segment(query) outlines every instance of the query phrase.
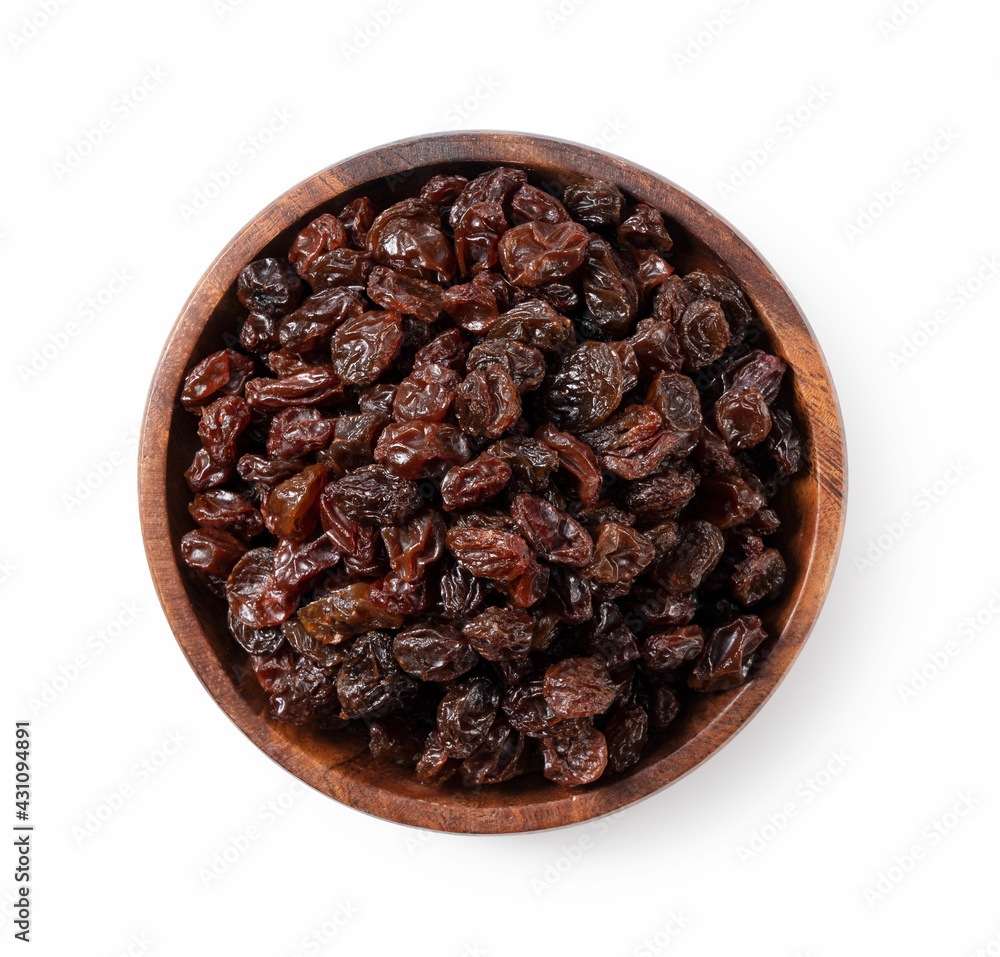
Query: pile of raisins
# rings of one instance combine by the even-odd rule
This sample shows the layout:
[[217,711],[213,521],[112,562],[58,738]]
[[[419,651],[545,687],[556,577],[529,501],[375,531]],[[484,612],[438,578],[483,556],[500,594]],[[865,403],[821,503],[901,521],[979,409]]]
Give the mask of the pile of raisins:
[[198,416],[201,445],[185,475],[195,497],[188,508],[198,528],[182,536],[181,557],[208,588],[227,599],[231,634],[247,654],[276,721],[365,731],[374,756],[411,767],[427,782],[497,783],[536,769],[560,785],[582,785],[637,763],[649,738],[665,731],[692,694],[732,688],[747,680],[767,646],[758,606],[781,591],[787,574],[782,554],[765,542],[780,526],[770,502],[779,486],[802,466],[804,452],[791,415],[780,396],[785,363],[760,348],[761,327],[742,289],[729,277],[697,270],[681,276],[669,262],[673,243],[660,210],[631,202],[610,182],[579,181],[555,195],[531,184],[523,170],[500,167],[476,176],[434,175],[418,194],[378,212],[364,196],[309,222],[282,257],[247,264],[238,278],[238,299],[248,312],[239,330],[239,346],[209,354],[186,377],[180,402]]

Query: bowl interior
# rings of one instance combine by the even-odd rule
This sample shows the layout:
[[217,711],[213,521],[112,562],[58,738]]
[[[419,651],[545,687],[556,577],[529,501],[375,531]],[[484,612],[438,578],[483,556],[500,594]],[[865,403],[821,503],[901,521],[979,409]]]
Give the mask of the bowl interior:
[[[495,139],[460,152],[444,137],[414,141],[366,154],[317,175],[285,195],[242,231],[213,265],[189,301],[166,348],[153,385],[145,424],[140,478],[144,532],[154,580],[177,638],[203,683],[232,718],[268,754],[310,784],[344,802],[393,820],[450,830],[503,831],[562,825],[616,809],[682,776],[738,730],[768,696],[798,653],[826,592],[839,545],[842,521],[843,450],[836,402],[820,352],[790,297],[760,258],[736,233],[682,190],[624,161],[569,144],[526,138],[534,147],[518,149],[510,136],[500,150]],[[367,194],[378,209],[417,193],[428,177],[443,170],[473,176],[504,161],[524,168],[538,185],[557,186],[591,175],[615,181],[631,197],[664,210],[675,246],[671,259],[681,273],[698,268],[725,273],[739,281],[760,314],[762,346],[781,356],[790,367],[783,389],[802,432],[809,466],[778,490],[776,502],[784,524],[776,539],[789,565],[789,584],[782,598],[762,613],[773,646],[751,682],[732,691],[690,695],[678,719],[633,768],[583,789],[562,789],[536,774],[478,790],[422,785],[409,770],[373,760],[359,737],[273,723],[268,717],[268,705],[244,654],[227,632],[225,602],[208,593],[186,572],[179,553],[180,536],[195,526],[186,511],[191,494],[181,476],[199,445],[195,418],[178,405],[182,377],[207,354],[232,343],[243,310],[236,297],[235,278],[243,264],[261,256],[283,256],[300,228],[321,212],[337,212],[353,198]]]

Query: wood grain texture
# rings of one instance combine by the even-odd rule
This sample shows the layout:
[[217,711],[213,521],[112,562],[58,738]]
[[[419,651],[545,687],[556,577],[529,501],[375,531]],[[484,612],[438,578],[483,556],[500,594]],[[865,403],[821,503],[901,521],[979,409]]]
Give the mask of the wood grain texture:
[[[483,131],[433,135],[401,141],[352,157],[295,186],[251,221],[224,249],[192,292],[170,335],[152,381],[142,431],[139,467],[139,498],[145,549],[155,585],[170,626],[196,674],[217,703],[256,745],[303,781],[343,803],[395,822],[449,831],[499,833],[559,827],[614,811],[680,779],[732,738],[769,697],[797,657],[825,600],[839,551],[844,523],[846,468],[842,424],[835,392],[820,348],[789,292],[747,240],[712,211],[666,179],[620,158],[568,142],[515,133]],[[227,634],[224,603],[205,593],[181,571],[179,538],[193,526],[186,509],[190,496],[182,474],[197,447],[196,420],[179,406],[181,381],[195,363],[217,349],[241,312],[234,292],[238,273],[247,262],[264,255],[284,255],[294,235],[319,212],[337,212],[352,198],[368,194],[379,207],[417,193],[427,177],[445,169],[472,175],[499,164],[519,165],[540,181],[567,183],[586,176],[612,181],[632,197],[664,210],[676,246],[671,260],[684,272],[701,266],[736,277],[760,314],[771,348],[788,363],[793,408],[804,431],[809,467],[780,491],[778,507],[784,520],[781,545],[788,561],[790,586],[764,617],[773,638],[772,650],[752,681],[732,691],[700,695],[635,767],[580,789],[562,789],[537,775],[478,790],[422,785],[410,771],[373,760],[360,739],[273,723],[267,718],[267,702],[242,652]]]

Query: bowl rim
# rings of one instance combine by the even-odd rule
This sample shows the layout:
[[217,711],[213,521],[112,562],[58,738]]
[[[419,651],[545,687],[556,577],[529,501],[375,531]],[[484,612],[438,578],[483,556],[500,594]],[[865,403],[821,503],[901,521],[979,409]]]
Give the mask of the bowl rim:
[[[620,810],[683,778],[728,743],[769,699],[788,672],[812,630],[830,590],[843,539],[847,499],[847,453],[840,405],[823,352],[798,303],[764,257],[741,233],[711,207],[664,176],[617,155],[564,139],[500,130],[465,130],[409,137],[357,153],[300,181],[251,218],[226,244],[196,284],[173,325],[157,363],[146,400],[140,439],[138,474],[140,520],[146,557],[162,609],[183,654],[214,701],[255,745],[298,779],[344,804],[389,821],[431,829],[468,833],[508,833],[566,826]],[[739,687],[719,713],[682,746],[632,775],[578,789],[551,788],[549,800],[519,803],[512,809],[405,795],[359,783],[346,773],[349,763],[319,770],[240,696],[226,668],[212,652],[186,590],[170,540],[167,519],[167,456],[170,422],[189,357],[200,332],[246,260],[246,248],[260,249],[312,210],[365,183],[438,164],[542,165],[531,153],[542,152],[550,166],[554,154],[580,160],[559,164],[581,175],[602,176],[642,199],[644,180],[670,195],[675,204],[666,214],[690,231],[687,221],[707,217],[708,231],[693,233],[744,282],[746,268],[773,293],[789,326],[782,328],[785,335],[798,335],[806,349],[794,371],[808,380],[809,415],[814,450],[822,433],[824,455],[814,457],[816,497],[815,518],[825,531],[812,535],[797,594],[777,642],[783,646],[782,667],[769,668],[774,652],[751,681]]]

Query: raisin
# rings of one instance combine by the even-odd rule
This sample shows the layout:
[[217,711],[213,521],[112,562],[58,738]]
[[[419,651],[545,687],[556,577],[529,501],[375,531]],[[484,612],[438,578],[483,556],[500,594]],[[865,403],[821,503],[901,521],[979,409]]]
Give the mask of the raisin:
[[374,525],[395,524],[403,521],[418,508],[422,500],[419,490],[413,482],[398,477],[381,465],[373,465],[358,470],[329,484],[324,492],[324,501],[343,510],[348,517],[362,525]]
[[405,525],[383,527],[381,533],[392,570],[403,581],[414,582],[422,578],[428,566],[439,560],[443,554],[446,529],[444,521],[439,512],[425,507],[409,517]]
[[230,533],[222,528],[203,528],[186,533],[181,539],[180,548],[182,559],[190,567],[218,579],[227,579],[236,565],[247,551],[247,546]]
[[615,696],[613,683],[605,665],[593,657],[568,657],[552,665],[546,670],[543,682],[543,692],[546,702],[558,718],[565,719],[590,717],[604,712],[613,703]]
[[304,290],[303,283],[290,263],[282,259],[266,258],[250,263],[240,272],[237,284],[237,293],[239,300],[251,313],[269,317],[282,317],[292,312],[300,302]]
[[770,409],[772,426],[763,447],[774,463],[779,477],[786,478],[798,472],[804,466],[804,455],[800,437],[792,421],[791,415],[785,410],[776,406]]
[[602,423],[618,408],[623,394],[623,367],[618,353],[607,343],[587,341],[565,355],[543,385],[542,392],[543,408],[558,429],[572,433],[578,433],[593,429]]
[[537,389],[543,382],[547,368],[543,354],[538,349],[514,340],[492,340],[483,342],[473,347],[468,353],[467,366],[469,370],[484,369],[494,364],[499,364],[504,367],[514,383],[519,395]]
[[[684,351],[679,337],[673,323],[650,317],[639,321],[629,341],[638,360],[641,370],[647,377],[661,371],[675,372],[681,369],[684,361]],[[654,404],[651,399],[647,399],[650,404]]]
[[735,333],[750,323],[753,317],[753,311],[742,290],[733,280],[719,274],[709,273],[699,270],[687,274],[683,279],[693,295],[701,298],[714,300],[722,306],[731,331]]
[[616,236],[620,243],[642,249],[650,249],[660,253],[667,253],[672,249],[673,242],[666,229],[662,213],[647,204],[639,204],[630,211],[628,217],[617,227]]
[[487,340],[513,340],[533,347],[546,354],[558,354],[564,352],[575,340],[573,324],[569,318],[558,313],[547,303],[538,299],[530,299],[514,306],[501,314],[497,321],[491,326],[486,336]]
[[677,628],[672,631],[655,634],[646,639],[642,651],[643,666],[652,672],[665,672],[675,670],[683,664],[696,658],[701,654],[704,646],[704,634],[701,628],[696,625],[690,625]]
[[625,623],[621,610],[614,602],[603,602],[596,609],[591,619],[576,633],[580,646],[590,656],[612,670],[622,668],[637,660],[640,655],[634,633]]
[[656,409],[660,414],[666,429],[677,434],[689,434],[699,432],[702,426],[702,416],[700,396],[696,384],[687,376],[679,372],[663,371],[657,374],[649,388],[646,399],[646,404]]
[[446,543],[448,548],[458,562],[478,577],[507,581],[513,581],[527,569],[531,556],[530,550],[523,538],[512,533],[491,529],[453,527],[447,532]]
[[442,480],[440,488],[444,509],[449,511],[481,505],[498,494],[504,489],[511,477],[511,469],[507,462],[488,452],[484,452],[480,456],[466,464],[451,467]]
[[400,382],[393,401],[393,417],[396,422],[404,422],[417,419],[438,422],[444,419],[459,391],[462,381],[458,373],[446,366],[433,363],[422,363]]
[[603,774],[608,762],[608,751],[606,739],[602,733],[591,725],[585,722],[578,726],[574,723],[564,722],[572,727],[563,727],[558,733],[543,736],[540,741],[540,748],[544,762],[544,776],[563,786],[579,786],[593,782]]
[[602,180],[584,179],[577,183],[572,184],[565,189],[563,196],[563,203],[575,219],[586,224],[599,226],[606,225],[616,226],[621,220],[625,204],[624,196],[614,184]]
[[577,490],[580,500],[586,504],[594,504],[600,497],[602,486],[602,474],[597,458],[589,446],[568,433],[559,431],[548,423],[537,430],[534,437],[542,442],[558,456],[559,467],[564,469],[574,476],[578,484]]
[[467,758],[485,738],[497,715],[500,697],[497,687],[485,677],[469,677],[456,682],[440,701],[437,712],[437,727],[441,745],[452,758]]
[[630,582],[644,570],[653,560],[655,552],[651,543],[645,536],[635,530],[612,521],[600,523],[592,561],[585,571],[586,575],[594,581],[603,584],[617,584],[623,582]]
[[477,577],[468,569],[462,565],[451,562],[442,573],[439,583],[441,609],[448,618],[459,620],[475,614],[482,605],[491,587],[489,583]]
[[680,703],[674,690],[665,684],[651,688],[648,705],[648,712],[651,728],[657,732],[664,732],[677,716],[680,710]]
[[587,566],[594,558],[594,544],[589,534],[572,516],[537,496],[522,493],[514,499],[511,512],[526,540],[539,555],[548,561],[574,566]]
[[223,529],[244,540],[255,537],[263,533],[264,525],[259,511],[243,496],[231,490],[213,488],[196,494],[188,509],[191,516],[200,526]]
[[185,378],[180,399],[183,406],[192,411],[202,407],[222,395],[239,395],[253,370],[253,361],[232,349],[224,349],[210,355],[195,366]]
[[391,364],[404,340],[400,313],[390,310],[367,312],[347,320],[337,327],[332,338],[333,369],[344,382],[354,384],[370,384],[380,377]]
[[347,289],[361,294],[365,291],[368,277],[373,265],[372,260],[366,252],[350,248],[342,247],[321,255],[315,260],[305,277],[315,293],[330,289]]
[[304,276],[318,256],[347,244],[347,237],[343,224],[333,214],[323,213],[307,225],[292,243],[287,259],[296,269],[300,276]]
[[499,243],[499,259],[507,278],[516,286],[532,287],[563,278],[579,268],[584,262],[589,236],[586,228],[574,222],[553,223],[542,221],[530,221],[514,227],[505,232]]
[[332,440],[316,454],[317,460],[326,466],[331,473],[338,477],[373,463],[376,443],[382,431],[388,423],[388,416],[382,412],[363,411],[356,415],[341,416],[334,420],[334,428]]
[[764,504],[764,497],[744,480],[735,475],[708,475],[701,481],[697,501],[697,516],[722,529],[727,529],[749,520]]
[[215,464],[229,467],[234,466],[238,457],[236,443],[237,439],[250,423],[251,411],[245,400],[239,396],[227,395],[216,399],[204,408],[198,428],[198,433],[206,450]]
[[343,225],[348,244],[353,250],[365,250],[367,234],[373,223],[376,215],[370,199],[364,196],[356,199],[347,204],[339,214],[339,218]]
[[341,398],[343,390],[340,378],[331,367],[317,366],[311,370],[280,379],[257,378],[248,382],[245,388],[246,401],[255,410],[276,411],[290,406],[301,405],[315,406],[332,404]]
[[370,599],[373,605],[391,615],[406,616],[416,615],[426,611],[431,606],[431,595],[425,578],[415,582],[407,582],[392,573],[371,584]]
[[459,195],[455,198],[449,217],[451,226],[457,228],[466,211],[473,205],[479,203],[496,204],[506,209],[517,190],[527,182],[527,176],[522,170],[505,167],[498,167],[484,173],[467,183]]
[[333,567],[343,555],[342,551],[327,535],[321,535],[309,542],[286,540],[280,541],[275,550],[275,576],[279,584],[291,587],[304,587],[309,580],[321,572]]
[[274,572],[274,550],[267,548],[258,548],[247,552],[236,564],[226,584],[226,593],[230,611],[235,618],[251,628],[261,628],[279,625],[294,613],[300,601],[296,590],[283,587],[277,582]]
[[439,208],[451,205],[460,194],[468,183],[468,178],[455,174],[439,174],[432,177],[422,188],[420,194],[421,199],[427,200]]
[[266,447],[268,455],[273,458],[294,458],[326,447],[332,439],[336,426],[336,420],[326,418],[314,407],[290,407],[280,411],[272,420],[269,429]]
[[455,253],[459,271],[465,275],[491,268],[498,260],[498,243],[509,227],[501,205],[494,203],[474,203],[464,211],[454,229]]
[[696,300],[686,308],[680,320],[678,330],[681,344],[685,354],[685,369],[698,370],[710,364],[722,356],[729,343],[729,326],[721,306],[713,300]]
[[262,508],[262,514],[268,530],[279,537],[300,541],[310,536],[319,519],[319,500],[327,481],[327,472],[321,465],[306,466],[301,472],[278,485],[268,496]]
[[527,771],[530,754],[530,741],[524,737],[498,716],[485,737],[471,754],[463,760],[457,771],[464,786],[475,786],[502,783]]
[[416,696],[417,684],[404,673],[392,654],[392,640],[386,632],[373,631],[359,637],[337,673],[336,690],[344,718],[381,718],[401,708]]
[[704,521],[691,521],[682,524],[677,543],[657,561],[652,570],[654,580],[673,595],[686,595],[695,591],[716,566],[724,549],[724,542],[721,532],[713,525]]
[[723,394],[716,402],[714,408],[715,422],[721,434],[731,449],[735,450],[748,448],[757,445],[767,437],[772,425],[770,413],[764,395],[756,389],[748,386],[734,386]]
[[617,708],[603,728],[608,753],[607,770],[612,773],[617,773],[625,770],[638,762],[648,739],[649,719],[645,710],[639,707]]
[[751,555],[737,565],[732,576],[733,595],[744,605],[753,605],[774,594],[782,589],[786,576],[786,565],[780,553],[774,548],[765,550],[760,555]]
[[450,287],[444,294],[443,309],[458,326],[472,333],[481,334],[488,332],[499,318],[499,310],[494,292],[486,282],[478,277],[471,282]]
[[762,627],[760,618],[753,615],[742,615],[711,630],[705,638],[704,648],[688,678],[689,687],[701,691],[714,691],[730,689],[744,683],[747,679],[754,660],[754,654],[768,636]]
[[497,438],[509,429],[521,414],[522,407],[516,385],[504,365],[494,363],[482,369],[474,369],[468,373],[453,403],[455,416],[462,430],[469,435],[480,437]]
[[584,299],[587,309],[587,320],[605,337],[619,337],[627,331],[636,317],[639,304],[638,288],[634,278],[621,256],[602,238],[593,235],[588,242],[582,270],[582,286]]
[[395,636],[393,643],[393,653],[401,668],[408,673],[424,681],[450,681],[459,677],[475,666],[479,657],[466,637],[449,625],[426,625],[420,624],[401,631]]
[[570,217],[564,206],[553,196],[541,189],[530,184],[525,184],[515,193],[511,202],[512,215],[515,225],[535,221],[543,221],[554,224],[569,221]]
[[414,278],[438,282],[450,282],[454,277],[457,267],[454,250],[442,231],[439,215],[434,205],[422,200],[407,199],[393,205],[376,217],[367,235],[367,249],[373,260]]
[[369,298],[384,309],[412,316],[431,324],[437,319],[444,305],[445,294],[441,287],[433,283],[407,276],[389,268],[378,266],[373,268],[368,278],[367,291]]
[[441,478],[451,466],[463,464],[469,460],[470,454],[467,439],[456,426],[441,422],[410,421],[401,423],[391,423],[385,427],[379,437],[374,453],[375,461],[382,464],[396,475],[404,479]]
[[533,627],[533,619],[524,611],[508,608],[490,607],[464,625],[463,632],[474,650],[486,660],[493,661],[526,656],[531,650]]

